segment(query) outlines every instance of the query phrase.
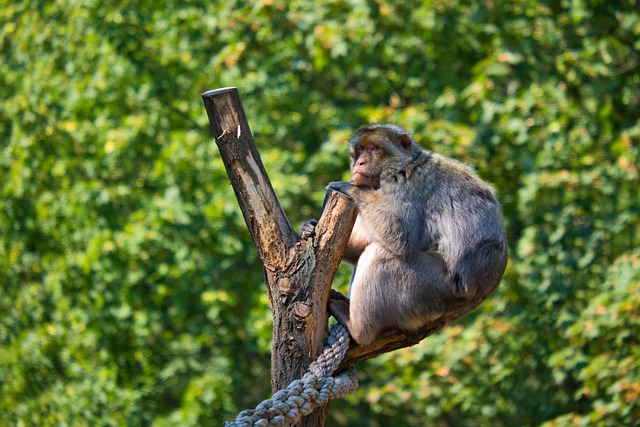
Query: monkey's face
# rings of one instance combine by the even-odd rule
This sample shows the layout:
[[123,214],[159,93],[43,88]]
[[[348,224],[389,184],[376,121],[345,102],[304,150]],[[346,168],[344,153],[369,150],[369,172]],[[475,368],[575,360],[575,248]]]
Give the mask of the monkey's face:
[[351,142],[351,167],[352,176],[351,181],[353,185],[367,187],[371,187],[376,189],[380,187],[380,177],[382,173],[405,161],[410,156],[411,148],[411,139],[405,134],[399,135],[386,129],[377,129],[361,134],[356,133]]
[[382,171],[380,167],[382,163],[383,151],[379,145],[369,141],[363,141],[355,146],[352,152],[352,176],[351,181],[353,185],[360,186],[371,187],[376,189],[380,187],[380,175]]

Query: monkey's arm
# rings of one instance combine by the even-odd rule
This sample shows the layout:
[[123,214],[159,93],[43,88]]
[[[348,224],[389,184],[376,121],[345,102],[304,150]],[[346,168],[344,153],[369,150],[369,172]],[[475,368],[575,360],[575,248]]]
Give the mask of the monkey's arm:
[[507,264],[508,254],[506,240],[496,239],[484,239],[476,244],[460,261],[455,267],[453,271],[453,278],[454,282],[461,292],[483,298],[494,290],[499,283],[503,275]]
[[365,249],[372,241],[366,227],[363,222],[362,216],[358,215],[357,217],[344,253],[343,260],[355,266],[357,263],[360,256]]
[[[328,187],[344,194],[354,200],[359,209],[359,216],[367,225],[367,245],[374,241],[378,242],[391,253],[403,258],[423,250],[434,242],[425,242],[424,213],[420,210],[421,205],[412,198],[406,196],[405,192],[395,184],[387,183],[378,189],[353,185],[350,181],[330,183]],[[361,245],[363,250],[366,245]]]

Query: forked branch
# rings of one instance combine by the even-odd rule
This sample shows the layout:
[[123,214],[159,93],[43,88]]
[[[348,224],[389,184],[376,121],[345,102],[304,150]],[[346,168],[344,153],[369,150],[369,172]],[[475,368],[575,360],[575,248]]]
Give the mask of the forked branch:
[[[236,88],[224,88],[205,92],[203,98],[215,140],[245,220],[263,263],[274,322],[272,353],[272,388],[274,392],[302,376],[309,364],[322,350],[327,333],[327,302],[331,285],[347,244],[357,213],[355,205],[350,199],[340,193],[328,191],[323,210],[316,228],[316,238],[302,241],[294,231],[276,196],[254,141]],[[445,323],[465,313],[452,313],[449,318],[427,325],[421,331],[410,334],[390,330],[368,347],[352,346],[341,366],[343,368],[385,352],[413,345],[443,327]],[[328,407],[324,407],[304,419],[297,425],[312,426],[325,425]]]

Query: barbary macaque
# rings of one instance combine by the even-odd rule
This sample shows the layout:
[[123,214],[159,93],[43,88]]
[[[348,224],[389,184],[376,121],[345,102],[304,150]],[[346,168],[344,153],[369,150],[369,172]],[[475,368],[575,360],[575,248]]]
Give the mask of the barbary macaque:
[[406,131],[395,125],[383,124],[360,128],[350,141],[351,181],[331,183],[328,187],[353,199],[358,208],[358,215],[344,257],[346,261],[355,265],[348,299],[333,291],[328,310],[348,329],[352,338],[361,345],[371,344],[382,330],[392,328],[410,332],[451,313],[466,311],[476,305],[496,288],[502,277],[507,263],[507,243],[500,209],[491,186],[480,179],[472,169],[452,159],[419,147]]

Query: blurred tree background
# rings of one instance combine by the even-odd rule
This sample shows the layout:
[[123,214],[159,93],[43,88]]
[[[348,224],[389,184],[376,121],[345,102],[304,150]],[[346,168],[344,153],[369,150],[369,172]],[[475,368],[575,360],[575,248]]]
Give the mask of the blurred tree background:
[[[423,146],[466,161],[495,186],[503,206],[510,242],[510,264],[500,289],[474,313],[414,347],[381,356],[359,366],[360,390],[332,405],[330,425],[343,426],[516,426],[633,425],[640,417],[640,7],[638,0],[486,1],[451,0],[391,3],[378,0],[146,1],[16,1],[2,3],[0,16],[0,424],[13,426],[152,425],[217,425],[270,395],[269,360],[271,324],[262,270],[212,138],[200,94],[209,89],[237,85],[263,159],[280,200],[296,228],[319,213],[326,183],[348,177],[347,140],[356,127],[372,122],[394,122],[410,130]],[[350,273],[343,267],[335,285],[344,290]]]

